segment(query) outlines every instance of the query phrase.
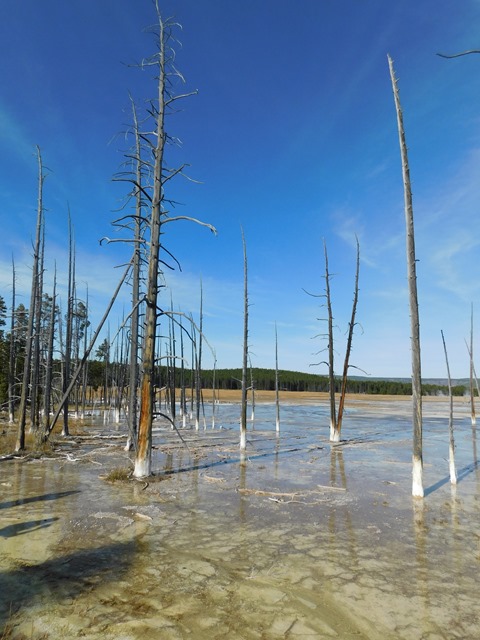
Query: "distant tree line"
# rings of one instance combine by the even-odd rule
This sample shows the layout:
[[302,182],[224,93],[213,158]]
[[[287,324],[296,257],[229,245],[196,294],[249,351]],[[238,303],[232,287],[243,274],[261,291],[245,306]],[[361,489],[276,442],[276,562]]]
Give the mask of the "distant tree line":
[[[8,387],[9,373],[14,377],[15,398],[18,402],[25,350],[28,310],[21,303],[15,310],[13,326],[14,337],[11,341],[11,328],[4,299],[0,295],[0,407],[6,410],[8,402]],[[164,366],[158,366],[155,370],[155,385],[157,389],[172,385],[173,379],[177,388],[194,388],[200,383],[200,388],[212,388],[215,380],[215,388],[222,390],[241,390],[242,369],[238,368],[234,369],[202,369],[199,373],[196,369]],[[125,389],[128,385],[128,363],[115,357],[111,358],[108,341],[104,340],[97,349],[94,358],[87,362],[86,375],[79,384],[87,386],[103,397],[106,402],[111,395],[113,389]],[[386,379],[378,379],[365,377],[348,379],[347,393],[398,395],[412,395],[411,382]],[[328,392],[329,388],[328,376],[295,371],[279,370],[279,388],[284,391],[309,392]],[[74,334],[72,353],[74,361],[78,360],[80,348],[88,322],[84,306],[79,302],[73,312],[76,323]],[[253,368],[248,373],[255,389],[275,391],[275,369]],[[447,386],[440,384],[422,384],[422,394],[430,396],[449,393]],[[52,363],[52,370],[57,389],[57,398],[60,393],[60,380],[62,375],[63,361],[55,357]],[[468,386],[461,384],[452,387],[453,396],[461,396],[468,394]],[[48,309],[52,299],[45,295],[45,311],[42,317],[48,317]],[[340,391],[341,379],[339,376],[336,380],[336,392]],[[46,331],[46,327],[42,332],[42,341]],[[13,359],[9,358],[12,350]]]

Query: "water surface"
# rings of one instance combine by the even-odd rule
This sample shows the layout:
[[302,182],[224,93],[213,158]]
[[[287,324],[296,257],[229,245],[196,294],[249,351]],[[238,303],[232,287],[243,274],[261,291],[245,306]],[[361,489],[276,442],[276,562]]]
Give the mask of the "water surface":
[[[206,429],[180,429],[188,450],[168,425],[155,425],[154,480],[110,484],[101,478],[110,468],[132,466],[119,438],[80,439],[75,443],[57,441],[62,458],[0,463],[0,624],[12,638],[163,639],[177,638],[214,639],[336,638],[347,639],[478,638],[480,608],[476,590],[479,567],[479,476],[475,431],[463,409],[455,417],[459,484],[452,490],[448,476],[448,422],[445,403],[427,405],[424,426],[425,500],[411,498],[411,427],[406,404],[400,401],[379,410],[359,404],[349,408],[344,424],[342,444],[328,444],[328,417],[325,405],[283,405],[280,437],[275,436],[273,405],[256,405],[254,425],[249,424],[247,460],[242,465],[238,453],[238,405],[217,406],[214,430],[207,414]],[[99,423],[85,426],[84,434],[121,435],[122,430]]]

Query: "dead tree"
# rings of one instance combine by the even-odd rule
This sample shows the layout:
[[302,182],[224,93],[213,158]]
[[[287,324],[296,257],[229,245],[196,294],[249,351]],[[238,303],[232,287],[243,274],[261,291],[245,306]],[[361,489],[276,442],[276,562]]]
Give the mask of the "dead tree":
[[196,341],[196,347],[195,356],[196,360],[195,365],[195,404],[196,408],[195,427],[198,431],[200,422],[200,410],[202,403],[202,385],[201,380],[203,337],[203,284],[201,279],[200,282],[200,298],[199,321],[198,339]]
[[473,305],[472,303],[471,312],[471,318],[470,345],[468,349],[469,353],[470,369],[470,395],[471,417],[471,424],[476,425],[475,397],[474,386],[474,370],[473,347]]
[[406,227],[407,268],[409,291],[411,339],[412,373],[413,433],[413,470],[412,493],[414,497],[424,497],[423,480],[422,423],[421,357],[420,352],[420,331],[417,286],[414,225],[412,197],[407,148],[403,122],[403,116],[392,59],[388,55],[388,61],[395,103],[402,165]]
[[15,363],[16,359],[15,346],[15,319],[16,297],[16,277],[14,260],[12,256],[12,297],[11,318],[10,331],[9,346],[10,350],[9,355],[8,391],[9,422],[11,425],[14,421],[15,401]]
[[330,410],[330,441],[335,442],[339,442],[339,435],[336,414],[335,385],[334,360],[333,316],[331,303],[330,284],[330,278],[327,249],[325,239],[324,242],[325,272],[325,291],[327,310],[328,336],[328,368],[329,388]]
[[188,216],[169,216],[164,190],[166,183],[176,175],[182,174],[184,166],[174,170],[169,170],[164,162],[165,149],[168,138],[165,127],[165,119],[166,111],[171,108],[176,101],[191,94],[172,95],[172,77],[182,78],[174,66],[173,52],[170,46],[174,24],[163,20],[156,0],[156,8],[158,23],[158,51],[154,57],[143,63],[143,67],[152,66],[156,68],[157,88],[157,99],[149,108],[155,122],[154,126],[155,132],[151,146],[154,161],[152,169],[153,191],[151,197],[151,204],[149,222],[149,240],[146,296],[145,331],[141,364],[140,405],[137,450],[133,475],[137,478],[147,477],[151,475],[152,428],[154,416],[154,397],[155,349],[157,332],[159,283],[159,267],[162,263],[160,256],[160,241],[165,225],[171,222],[181,220],[190,220],[206,226],[215,231],[212,227]]
[[44,431],[48,431],[50,424],[50,414],[51,406],[52,384],[53,362],[55,327],[56,305],[56,268],[55,266],[52,300],[48,331],[47,344],[47,349],[46,372],[44,394]]
[[455,443],[454,438],[453,415],[453,399],[451,378],[448,357],[446,345],[443,330],[441,330],[441,333],[444,350],[448,378],[449,400],[449,468],[451,484],[456,485],[457,481],[457,477],[455,463]]
[[176,380],[177,376],[176,367],[176,347],[175,324],[175,320],[173,316],[173,299],[171,296],[171,313],[169,325],[170,358],[169,365],[169,378],[170,400],[170,414],[173,421],[175,421],[176,415]]
[[276,433],[279,434],[280,432],[280,413],[279,390],[279,381],[278,358],[278,342],[277,325],[275,322],[275,395],[276,417]]
[[38,266],[38,272],[35,301],[33,308],[34,312],[32,351],[32,358],[30,374],[30,433],[36,432],[39,427],[40,421],[40,390],[41,384],[40,380],[41,360],[41,335],[42,313],[43,289],[45,234],[45,225],[42,224]]
[[214,351],[213,356],[213,361],[212,384],[212,419],[211,426],[213,430],[215,427],[216,401],[216,355]]
[[339,405],[337,415],[336,398],[335,359],[333,314],[330,284],[331,276],[329,268],[328,254],[325,240],[323,241],[324,247],[325,271],[325,294],[317,295],[305,291],[309,296],[325,298],[325,304],[327,311],[327,318],[318,318],[327,322],[327,332],[313,337],[327,338],[327,344],[328,360],[310,366],[316,366],[322,364],[327,365],[328,369],[330,416],[330,441],[335,443],[339,442],[343,417],[348,377],[348,371],[350,367],[350,357],[356,320],[356,310],[358,298],[359,265],[360,259],[358,238],[357,241],[357,252],[354,294],[351,317],[349,324],[344,362]]
[[[75,279],[74,271],[75,269],[75,259],[73,239],[73,230],[71,220],[70,209],[68,209],[68,223],[69,245],[68,275],[67,290],[67,305],[65,321],[65,346],[63,362],[62,392],[64,394],[69,385],[71,372],[72,341],[74,285]],[[68,399],[64,406],[62,436],[69,436],[69,402]]]
[[29,391],[29,385],[31,374],[31,368],[34,332],[35,309],[36,305],[40,270],[39,268],[42,232],[44,221],[43,194],[43,186],[45,178],[40,148],[37,145],[38,181],[37,216],[36,231],[36,237],[33,249],[32,284],[31,283],[30,306],[26,339],[26,346],[19,412],[19,420],[15,450],[18,452],[25,448],[25,432],[28,400],[30,396]]
[[360,264],[360,252],[358,238],[356,238],[356,269],[354,293],[352,308],[351,318],[349,323],[349,327],[345,354],[341,388],[337,422],[337,433],[334,435],[338,436],[338,441],[340,440],[340,436],[342,424],[345,400],[347,385],[350,356],[353,338],[354,330],[356,323],[356,311],[358,300],[359,268]]
[[247,378],[248,356],[248,314],[249,310],[248,295],[248,269],[246,243],[244,233],[242,228],[243,259],[244,265],[244,311],[243,334],[242,378],[241,381],[241,408],[240,431],[240,448],[242,459],[246,450],[247,413]]

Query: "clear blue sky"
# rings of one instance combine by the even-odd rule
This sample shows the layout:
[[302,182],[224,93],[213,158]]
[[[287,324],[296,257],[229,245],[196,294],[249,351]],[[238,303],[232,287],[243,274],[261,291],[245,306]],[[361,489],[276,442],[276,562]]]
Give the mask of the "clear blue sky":
[[[163,240],[180,261],[184,271],[166,274],[176,308],[198,315],[200,276],[204,287],[205,334],[216,351],[219,367],[241,366],[243,264],[240,228],[244,228],[249,256],[251,353],[253,366],[274,367],[274,322],[278,325],[280,368],[326,373],[326,367],[309,367],[325,357],[314,354],[327,344],[314,336],[324,331],[322,301],[303,292],[322,293],[324,286],[323,238],[328,246],[336,333],[337,373],[341,372],[345,339],[353,292],[356,233],[362,249],[357,331],[351,362],[373,376],[409,376],[411,372],[402,180],[395,113],[386,54],[393,56],[403,106],[413,188],[418,267],[423,377],[446,376],[440,329],[444,329],[453,377],[468,376],[468,356],[464,340],[469,337],[470,306],[473,301],[479,325],[480,189],[480,54],[446,61],[435,54],[479,48],[480,3],[476,0],[430,0],[398,2],[394,0],[168,0],[160,4],[165,16],[174,15],[183,26],[176,62],[186,79],[186,90],[199,90],[168,123],[168,131],[182,139],[183,147],[171,160],[189,162],[191,176],[202,183],[173,182],[168,195],[184,204],[181,211],[217,226],[218,237],[187,223],[172,224]],[[151,74],[128,66],[155,51],[152,36],[143,29],[156,21],[151,0],[3,0],[0,15],[1,84],[0,89],[0,211],[2,230],[0,261],[0,293],[10,305],[12,253],[17,267],[19,300],[28,305],[29,273],[36,212],[36,143],[50,172],[45,184],[47,251],[46,287],[50,292],[55,259],[64,285],[67,241],[67,206],[69,202],[76,236],[78,294],[81,298],[88,282],[92,320],[100,318],[129,250],[117,244],[99,246],[101,236],[115,236],[111,224],[127,188],[111,180],[122,164],[127,144],[122,134],[130,122],[129,91],[139,104],[156,93]],[[126,290],[109,323],[113,334],[130,296]]]

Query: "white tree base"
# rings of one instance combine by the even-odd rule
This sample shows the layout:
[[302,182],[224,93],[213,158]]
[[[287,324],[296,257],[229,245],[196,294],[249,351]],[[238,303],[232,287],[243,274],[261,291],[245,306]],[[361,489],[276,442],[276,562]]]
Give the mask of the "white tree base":
[[143,478],[151,476],[151,462],[148,458],[147,460],[136,460],[133,475],[133,477],[138,478]]
[[412,485],[412,496],[424,498],[423,479],[423,468],[422,461],[419,459],[414,457],[413,460]]
[[330,442],[338,443],[340,440],[340,432],[331,425],[330,428]]
[[454,450],[452,446],[450,446],[449,453],[449,462],[450,480],[451,484],[456,485],[457,483],[457,477],[454,456]]
[[246,449],[246,431],[241,431],[240,434],[240,449],[241,451],[245,451]]

